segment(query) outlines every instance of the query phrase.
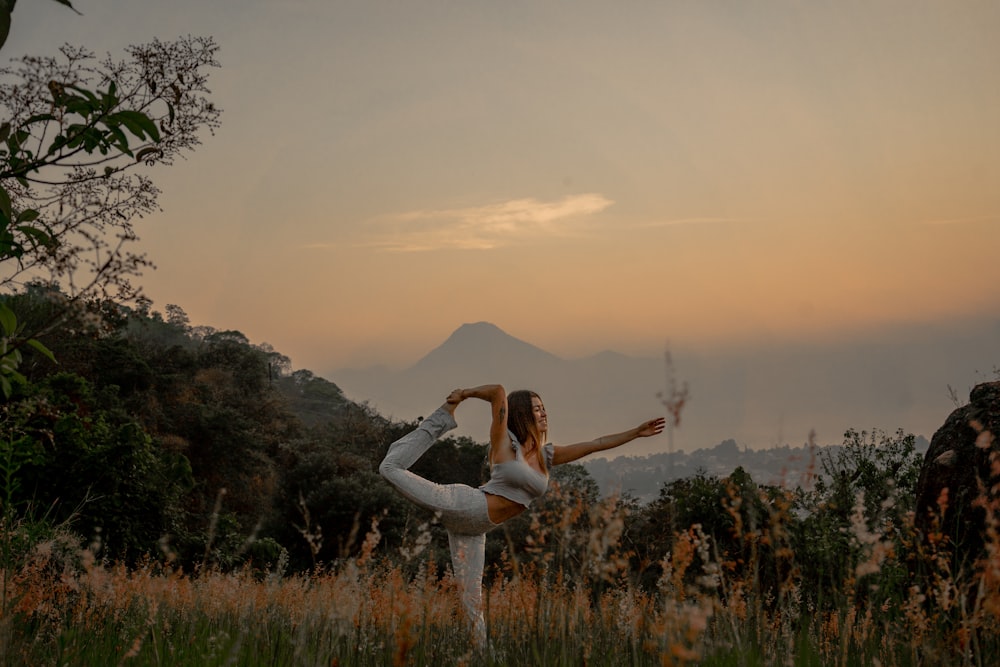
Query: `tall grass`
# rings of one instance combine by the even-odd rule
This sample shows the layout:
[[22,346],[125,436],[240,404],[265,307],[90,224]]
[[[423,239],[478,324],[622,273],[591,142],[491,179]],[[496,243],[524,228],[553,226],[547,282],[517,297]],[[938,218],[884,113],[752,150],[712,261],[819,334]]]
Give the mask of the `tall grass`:
[[[1000,556],[996,504],[987,502],[989,546],[984,557],[965,579],[950,572],[942,535],[918,540],[911,521],[878,533],[858,517],[847,535],[855,557],[830,596],[822,599],[806,588],[808,563],[799,561],[789,539],[790,505],[770,499],[770,519],[754,528],[738,521],[734,530],[750,559],[719,552],[718,544],[697,525],[677,531],[670,550],[656,565],[656,586],[641,586],[621,539],[625,508],[612,500],[579,510],[590,515],[583,566],[571,570],[552,551],[519,561],[506,556],[493,565],[485,586],[490,646],[481,652],[471,645],[453,579],[430,559],[415,567],[379,550],[375,525],[360,556],[299,575],[248,568],[230,573],[208,568],[188,573],[152,560],[133,568],[99,561],[93,549],[75,550],[66,534],[39,541],[17,563],[7,562],[3,576],[8,588],[0,626],[3,665],[241,665],[370,666],[397,665],[991,665],[1000,662]],[[920,574],[909,576],[916,554],[926,563]],[[740,515],[738,495],[732,494],[727,509]]]

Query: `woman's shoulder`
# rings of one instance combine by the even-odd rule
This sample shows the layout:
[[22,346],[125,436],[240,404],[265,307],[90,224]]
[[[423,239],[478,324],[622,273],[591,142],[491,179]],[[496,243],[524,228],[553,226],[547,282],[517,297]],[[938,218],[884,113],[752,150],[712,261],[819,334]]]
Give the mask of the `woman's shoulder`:
[[517,437],[512,430],[508,429],[508,433],[510,440],[512,449],[516,451],[520,450],[520,443]]
[[546,464],[546,467],[549,468],[553,465],[555,445],[550,442],[545,444],[542,449]]

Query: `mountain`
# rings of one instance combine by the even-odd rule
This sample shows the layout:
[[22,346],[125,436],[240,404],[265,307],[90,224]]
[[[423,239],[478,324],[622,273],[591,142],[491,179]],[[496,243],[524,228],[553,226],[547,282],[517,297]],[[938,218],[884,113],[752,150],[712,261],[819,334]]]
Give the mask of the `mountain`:
[[[733,438],[742,450],[805,445],[815,433],[817,445],[839,444],[846,429],[904,431],[929,438],[953,410],[951,387],[961,401],[987,370],[996,365],[1000,332],[1000,320],[989,318],[938,328],[900,327],[849,340],[789,344],[778,341],[703,354],[671,349],[676,378],[690,385],[690,399],[683,409],[681,425],[671,436],[636,441],[607,456],[639,456],[655,453],[707,449]],[[627,356],[610,350],[583,358],[566,359],[512,336],[490,322],[460,325],[445,341],[406,369],[340,369],[325,375],[353,401],[366,402],[387,417],[410,421],[433,411],[453,388],[500,382],[510,390],[527,387],[538,392],[546,403],[553,442],[565,444],[618,432],[665,411],[658,396],[667,386],[665,358]],[[489,413],[479,401],[469,401],[458,408],[459,434],[484,442],[489,424]]]
[[487,321],[471,324],[464,324],[452,333],[446,341],[426,355],[409,369],[408,373],[416,375],[466,372],[472,359],[476,361],[473,367],[484,376],[502,372],[512,360],[516,359],[518,364],[535,368],[557,369],[561,360],[557,357],[510,335]]
[[[441,344],[411,366],[401,371],[391,371],[383,368],[338,370],[329,375],[351,400],[368,402],[383,415],[406,421],[426,415],[438,406],[453,388],[500,382],[510,391],[521,388],[530,388],[542,396],[549,414],[553,440],[562,443],[589,439],[625,429],[662,412],[656,397],[663,372],[648,360],[607,352],[576,360],[564,359],[510,335],[491,323],[479,322],[460,326]],[[459,433],[483,442],[489,427],[489,413],[482,402],[471,400],[463,404],[458,411]]]

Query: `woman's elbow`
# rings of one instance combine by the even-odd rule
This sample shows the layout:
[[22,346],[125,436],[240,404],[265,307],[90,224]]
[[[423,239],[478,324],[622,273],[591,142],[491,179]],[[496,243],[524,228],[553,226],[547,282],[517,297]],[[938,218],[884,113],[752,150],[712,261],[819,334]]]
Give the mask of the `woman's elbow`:
[[504,404],[506,401],[506,392],[503,386],[499,384],[493,384],[491,385],[484,385],[479,388],[479,397],[490,403],[495,407]]

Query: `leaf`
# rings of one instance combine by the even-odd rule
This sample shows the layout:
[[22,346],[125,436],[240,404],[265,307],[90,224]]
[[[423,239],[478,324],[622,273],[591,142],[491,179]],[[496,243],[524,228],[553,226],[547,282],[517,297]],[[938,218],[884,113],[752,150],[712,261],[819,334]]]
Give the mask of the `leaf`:
[[19,350],[15,349],[4,353],[2,357],[0,357],[0,371],[6,373],[10,373],[16,370],[23,358]]
[[100,110],[100,104],[96,99],[90,100],[84,98],[76,95],[67,95],[58,102],[68,114],[75,114],[88,119],[92,116],[90,115]]
[[47,151],[46,155],[50,156],[54,154],[59,151],[62,147],[66,145],[68,140],[64,135],[60,134],[55,137],[52,142]]
[[22,385],[26,384],[26,378],[20,373],[15,370],[14,369],[23,361],[19,352],[15,352],[11,355],[17,358],[13,362],[13,367],[8,369],[5,368],[5,374],[9,375],[11,379],[17,383]]
[[17,319],[15,314],[5,303],[0,303],[0,326],[3,329],[5,336],[9,336],[13,334],[17,325]]
[[0,185],[0,214],[3,214],[6,218],[8,220],[12,219],[11,202],[8,192]]
[[49,85],[57,85],[61,94],[53,97],[57,104],[64,109],[67,114],[77,114],[89,120],[92,115],[96,114],[103,115],[107,110],[102,103],[102,99],[92,91],[75,84],[57,84],[53,82]]
[[22,360],[21,356],[19,352],[14,352],[0,360],[0,372],[18,384],[25,385],[25,377],[16,370]]
[[35,339],[27,339],[26,344],[31,347],[54,363],[58,363],[52,351],[47,348],[44,344]]
[[15,223],[31,222],[37,219],[40,215],[38,211],[33,209],[25,209],[18,214],[16,218]]
[[143,148],[136,153],[135,158],[136,162],[140,162],[145,159],[152,160],[163,152],[157,147],[148,146]]
[[82,13],[75,9],[72,5],[69,0],[57,0],[55,1],[68,7],[77,14],[82,16]]
[[21,244],[17,243],[13,236],[6,228],[0,231],[0,261],[5,261],[8,259],[19,257],[23,255],[23,248]]
[[4,122],[0,127],[0,142],[5,142],[10,134],[11,126],[9,122]]
[[56,120],[56,117],[52,114],[47,113],[43,114],[37,114],[32,116],[23,122],[23,125],[27,125],[39,122]]
[[0,0],[0,49],[3,46],[9,33],[11,22],[11,7],[7,6],[7,3]]
[[103,103],[106,109],[110,109],[117,105],[119,102],[117,95],[117,88],[115,83],[113,80],[109,85],[108,91],[103,96]]
[[114,139],[109,142],[113,144],[123,153],[131,157],[132,153],[129,147],[128,140],[126,136],[117,125],[108,125],[108,134]]
[[159,132],[155,124],[146,114],[132,110],[124,110],[110,116],[109,119],[122,124],[134,135],[141,139],[147,136],[154,142],[160,142]]
[[54,247],[56,244],[55,239],[49,234],[34,227],[22,226],[17,228],[21,233],[30,238],[39,246],[48,247]]

